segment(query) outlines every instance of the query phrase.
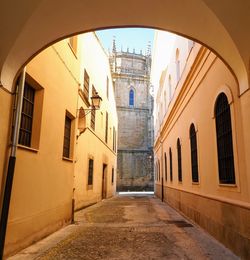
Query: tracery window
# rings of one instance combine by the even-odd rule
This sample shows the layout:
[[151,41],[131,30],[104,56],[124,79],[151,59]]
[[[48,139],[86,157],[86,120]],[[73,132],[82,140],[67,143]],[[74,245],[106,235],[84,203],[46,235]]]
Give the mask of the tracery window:
[[130,106],[134,106],[134,90],[132,89],[130,89],[129,94],[129,104]]
[[235,184],[235,177],[234,160],[233,149],[232,132],[231,121],[230,106],[228,102],[227,96],[222,92],[217,98],[215,106],[216,133],[217,139],[217,153],[218,159],[219,175],[219,179],[220,183],[225,184]]

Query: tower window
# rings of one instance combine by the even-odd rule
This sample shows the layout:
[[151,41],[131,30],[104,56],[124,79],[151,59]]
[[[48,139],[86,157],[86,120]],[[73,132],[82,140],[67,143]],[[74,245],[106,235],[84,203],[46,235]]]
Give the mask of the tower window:
[[181,151],[181,147],[180,140],[178,137],[177,142],[177,149],[178,165],[178,178],[179,182],[182,182],[182,164]]
[[134,106],[134,90],[132,89],[130,89],[129,94],[129,106]]
[[197,149],[197,140],[195,128],[194,124],[191,124],[189,133],[190,137],[190,142],[191,156],[192,174],[192,182],[197,182],[199,181],[198,170],[198,166]]
[[217,141],[218,164],[219,168],[219,179],[220,183],[227,184],[235,184],[234,157],[233,152],[232,131],[231,122],[230,106],[227,98],[225,94],[221,93],[218,97],[215,106],[216,131]]

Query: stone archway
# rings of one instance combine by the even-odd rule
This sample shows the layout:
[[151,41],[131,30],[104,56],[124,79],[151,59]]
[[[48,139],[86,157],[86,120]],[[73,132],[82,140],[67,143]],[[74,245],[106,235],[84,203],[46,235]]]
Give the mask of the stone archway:
[[249,88],[248,76],[249,72],[249,62],[250,52],[249,48],[250,40],[248,29],[250,25],[250,3],[246,0],[241,1],[189,0],[164,1],[158,0],[146,2],[142,0],[135,1],[131,0],[118,2],[114,0],[104,1],[93,0],[85,1],[80,0],[72,2],[64,0],[38,0],[34,1],[27,0],[23,1],[16,1],[15,6],[9,2],[1,3],[1,36],[4,40],[0,44],[0,79],[1,85],[10,91],[16,76],[21,68],[34,56],[52,43],[71,35],[98,29],[129,26],[135,26],[157,28],[177,33],[195,40],[205,45],[217,53],[233,71],[240,85],[240,94]]

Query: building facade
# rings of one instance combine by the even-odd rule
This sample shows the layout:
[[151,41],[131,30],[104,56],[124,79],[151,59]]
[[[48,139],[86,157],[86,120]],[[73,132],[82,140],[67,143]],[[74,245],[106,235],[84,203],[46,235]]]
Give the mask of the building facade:
[[[26,72],[19,141],[17,149],[15,174],[12,192],[5,247],[5,255],[10,255],[44,237],[73,220],[74,210],[97,202],[104,198],[114,195],[116,178],[116,148],[117,116],[108,57],[94,33],[88,33],[61,41],[44,50],[31,61],[26,67]],[[97,91],[102,100],[100,110],[91,110],[91,97],[95,96]],[[9,133],[9,139],[1,140],[6,148],[11,141],[11,123],[15,101],[9,112],[9,118],[5,118],[10,122]],[[9,149],[7,148],[1,156],[1,167],[6,173]],[[7,106],[9,101],[11,97],[5,101]]]
[[153,190],[153,113],[153,98],[150,91],[150,76],[151,56],[149,52],[147,55],[133,53],[129,52],[117,51],[114,40],[112,52],[110,56],[110,61],[112,72],[112,76],[114,81],[115,95],[119,125],[118,130],[118,143],[117,176],[117,191],[130,191]]
[[164,66],[157,68],[157,60],[162,59],[161,49],[164,53],[164,44],[158,42],[166,32],[158,31],[155,38],[153,62],[154,72],[160,69],[155,98],[156,107],[154,112],[156,116],[155,125],[155,141],[154,145],[155,161],[155,175],[156,195],[183,213],[244,259],[248,259],[250,255],[250,235],[249,231],[250,215],[250,183],[247,151],[249,144],[247,137],[247,128],[245,123],[248,117],[246,104],[250,102],[248,94],[239,95],[239,86],[235,77],[226,65],[210,50],[193,41],[176,36],[172,46],[166,39],[165,46],[171,47],[171,53]]

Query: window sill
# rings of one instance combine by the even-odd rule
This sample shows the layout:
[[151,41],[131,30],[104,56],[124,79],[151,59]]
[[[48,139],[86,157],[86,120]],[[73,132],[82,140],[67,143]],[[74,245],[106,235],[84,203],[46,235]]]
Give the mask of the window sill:
[[87,190],[93,190],[93,185],[87,185]]
[[219,186],[222,187],[226,187],[237,188],[237,185],[235,184],[224,184],[220,183]]
[[18,145],[17,147],[21,149],[30,151],[31,152],[38,153],[39,150],[37,149],[22,145]]
[[73,159],[68,158],[66,157],[62,157],[62,160],[67,161],[73,163]]
[[196,186],[200,185],[200,182],[192,182],[192,185],[196,185]]

